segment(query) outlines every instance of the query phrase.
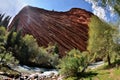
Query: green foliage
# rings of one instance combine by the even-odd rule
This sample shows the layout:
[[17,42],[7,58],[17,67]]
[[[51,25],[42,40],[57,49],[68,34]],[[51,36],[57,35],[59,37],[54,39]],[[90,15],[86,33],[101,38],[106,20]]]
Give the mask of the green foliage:
[[15,56],[14,58],[11,52],[7,50],[5,46],[6,46],[6,31],[5,27],[0,27],[0,64],[2,65],[6,65],[10,64],[15,65],[19,62],[15,59]]
[[[20,73],[14,70],[8,68],[10,67],[6,66],[2,66],[0,69],[0,70],[2,73],[3,71],[6,76],[11,77],[18,78],[20,75]],[[3,80],[2,76],[1,78],[0,76],[0,80]]]
[[93,16],[91,19],[91,21],[89,25],[90,27],[89,33],[88,48],[89,52],[94,55],[94,53],[97,60],[97,58],[104,59],[102,58],[107,58],[107,60],[110,66],[111,61],[110,63],[111,58],[111,54],[117,53],[115,49],[118,48],[118,47],[115,41],[115,37],[114,35],[116,31],[117,33],[117,29],[111,26],[103,21],[99,20],[97,17]]
[[10,16],[5,16],[5,14],[0,14],[0,26],[4,26],[6,29],[8,25],[11,18]]
[[15,59],[15,58],[10,51],[8,54],[7,52],[5,53],[6,52],[2,53],[1,52],[0,57],[1,58],[0,63],[3,65],[7,65],[11,66],[9,65],[13,66],[17,65],[19,62],[19,61]]
[[55,53],[55,46],[53,45],[48,45],[48,47],[47,48],[41,47],[39,47],[39,51],[36,57],[35,56],[35,61],[39,64],[44,64],[45,66],[45,64],[49,66],[55,67],[58,63],[58,61],[59,57],[57,53]]
[[0,45],[4,43],[5,35],[6,31],[4,27],[0,27]]
[[91,19],[91,21],[89,25],[90,26],[89,35],[90,39],[89,37],[88,44],[89,44],[88,49],[90,52],[91,53],[97,52],[97,50],[100,50],[98,48],[105,44],[105,43],[107,39],[106,39],[108,35],[105,34],[109,34],[109,36],[112,36],[110,32],[109,32],[111,28],[108,24],[98,19],[97,17],[93,16]]
[[101,6],[108,9],[108,7],[111,7],[115,13],[117,13],[120,17],[120,0],[92,0],[95,1],[100,5],[98,6]]
[[12,31],[7,35],[7,39],[5,45],[6,50],[7,50],[13,47],[13,41],[14,43],[13,38],[14,40],[13,35],[13,31]]
[[1,26],[0,29],[0,34],[1,36],[5,36],[5,32],[6,32],[5,28]]
[[24,64],[28,62],[34,62],[35,60],[35,58],[39,52],[38,53],[38,48],[39,48],[36,41],[33,36],[29,35],[26,35],[23,37],[22,38],[21,31],[17,32],[17,33],[13,31],[12,31],[8,34],[6,44],[6,48],[7,50],[12,52],[15,57],[19,60],[20,60],[20,62],[24,63]]
[[39,47],[36,40],[32,35],[28,35],[28,34],[23,37],[22,38],[21,31],[17,32],[12,31],[10,32],[9,33],[7,37],[6,44],[6,50],[11,51],[16,58],[21,62],[19,63],[26,64],[32,63],[40,65],[42,64],[43,65],[56,67],[54,66],[57,65],[58,63],[58,51],[56,47],[57,46],[49,45],[47,48]]
[[24,58],[25,56],[25,60],[27,56],[27,60],[30,61],[34,62],[34,58],[36,57],[39,52],[38,51],[39,47],[37,43],[35,38],[31,35],[25,35],[23,38],[23,43],[22,47],[24,48],[21,48],[21,53],[24,55],[25,54]]
[[[83,79],[84,80],[119,80],[120,78],[120,68],[115,68],[115,67],[107,69],[103,69],[105,68],[103,67],[99,69],[92,70],[93,73],[98,73],[97,76],[92,76],[84,78]],[[105,65],[104,64],[104,66],[105,66]],[[92,79],[90,79],[90,78],[91,78]],[[81,80],[82,80],[82,79],[81,79]]]
[[78,50],[74,49],[72,50],[69,52],[68,52],[66,56],[60,60],[60,62],[58,66],[59,69],[60,67],[60,72],[63,76],[64,75],[65,78],[72,77],[77,77],[79,75],[80,78],[80,75],[78,74],[83,74],[85,71],[85,70],[87,67],[89,63],[89,58],[87,53],[85,54],[82,53]]
[[54,53],[58,54],[59,52],[58,46],[59,45],[55,44],[54,49]]

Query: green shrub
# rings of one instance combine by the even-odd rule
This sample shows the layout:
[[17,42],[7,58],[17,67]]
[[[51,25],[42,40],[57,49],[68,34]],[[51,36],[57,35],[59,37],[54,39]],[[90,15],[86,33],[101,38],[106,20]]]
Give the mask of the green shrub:
[[60,73],[62,76],[63,74],[65,78],[72,77],[78,77],[78,74],[80,77],[80,74],[84,73],[87,67],[89,62],[89,58],[87,53],[85,54],[81,53],[79,50],[75,49],[71,50],[70,52],[68,52],[66,56],[60,60],[60,65],[59,63],[58,68],[60,68]]
[[58,54],[54,52],[55,46],[54,45],[50,45],[46,48],[42,47],[39,47],[39,51],[36,57],[35,58],[36,63],[41,64],[46,64],[51,66],[54,67],[58,64],[59,56]]
[[0,64],[4,66],[5,65],[14,66],[18,64],[19,62],[12,54],[11,52],[3,52],[5,53],[1,53],[0,56]]

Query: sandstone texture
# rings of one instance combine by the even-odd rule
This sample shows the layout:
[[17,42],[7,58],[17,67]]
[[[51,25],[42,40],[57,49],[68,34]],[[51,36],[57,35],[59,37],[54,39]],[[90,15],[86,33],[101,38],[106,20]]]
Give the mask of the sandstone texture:
[[29,34],[33,35],[36,39],[40,47],[41,46],[48,46],[49,43],[54,44],[58,44],[60,54],[62,57],[65,53],[65,52],[70,50],[74,48],[79,49],[81,51],[82,51],[86,50],[89,36],[88,35],[89,28],[88,24],[90,21],[91,16],[93,15],[92,13],[87,11],[83,9],[76,8],[72,8],[71,10],[64,12],[51,11],[42,9],[36,7],[26,6],[16,15],[11,23],[8,27],[8,30],[11,30],[17,19],[18,21],[19,19],[18,23],[17,30],[22,30],[22,34]]

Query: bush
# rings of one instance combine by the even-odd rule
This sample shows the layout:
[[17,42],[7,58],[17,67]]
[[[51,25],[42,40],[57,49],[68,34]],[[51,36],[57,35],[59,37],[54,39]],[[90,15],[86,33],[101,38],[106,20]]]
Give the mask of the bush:
[[1,62],[1,64],[6,65],[8,65],[11,66],[9,65],[13,66],[17,65],[19,62],[19,61],[15,59],[15,58],[12,54],[11,52],[7,53],[4,53],[0,54]]
[[36,63],[39,64],[43,64],[46,65],[44,64],[51,66],[52,67],[56,67],[57,63],[58,65],[58,61],[59,57],[58,54],[54,52],[55,46],[54,45],[50,45],[46,48],[42,47],[39,47],[39,51],[36,57],[35,58]]
[[40,64],[43,68],[42,64],[43,65],[45,65],[44,67],[46,67],[50,66],[55,67],[56,64],[57,66],[58,60],[58,51],[56,47],[57,46],[51,45],[50,44],[47,48],[43,47],[39,47],[39,45],[38,45],[36,40],[32,35],[28,35],[28,34],[23,37],[21,34],[21,31],[17,32],[11,31],[7,36],[7,38],[6,42],[5,47],[7,51],[11,51],[15,57],[19,60],[21,64],[25,64],[26,65],[31,66],[35,64],[37,67],[37,65],[40,66]]
[[15,27],[14,25],[13,29],[9,32],[7,32],[6,28],[0,26],[0,63],[1,61],[2,65],[4,60],[4,64],[13,63],[15,59],[19,60],[20,63],[23,64],[30,66],[34,65],[35,63],[35,66],[39,66],[39,68],[41,64],[46,66],[43,67],[55,67],[58,63],[59,56],[58,55],[59,51],[57,46],[56,44],[54,45],[48,45],[48,47],[44,48],[46,47],[39,47],[39,45],[37,43],[36,39],[31,35],[25,34],[27,35],[23,36],[21,34],[21,30],[17,32],[15,30],[16,25]]
[[80,53],[82,52],[78,51],[80,50],[75,49],[71,50],[70,52],[68,52],[66,56],[60,60],[60,65],[59,63],[58,68],[60,68],[60,74],[64,76],[65,78],[72,77],[78,77],[78,75],[84,73],[86,68],[87,68],[89,61],[88,63],[89,59],[87,54]]

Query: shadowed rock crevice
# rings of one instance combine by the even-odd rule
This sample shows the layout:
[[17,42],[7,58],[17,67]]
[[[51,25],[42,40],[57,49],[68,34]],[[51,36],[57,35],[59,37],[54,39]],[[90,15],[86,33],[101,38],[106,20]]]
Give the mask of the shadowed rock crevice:
[[28,6],[27,6],[23,8],[15,17],[8,28],[8,30],[11,30],[15,22],[15,21],[19,19],[19,24],[18,22],[17,30],[23,29],[22,30],[22,34],[31,34],[36,38],[39,45],[42,46],[46,46],[50,43],[54,44],[57,43],[59,47],[60,55],[62,56],[66,53],[64,52],[72,49],[75,48],[76,48],[82,51],[86,50],[87,46],[88,35],[88,31],[89,29],[88,24],[90,21],[90,19],[93,14],[85,10],[77,8],[72,8],[71,10],[64,12],[50,11],[34,7]]

